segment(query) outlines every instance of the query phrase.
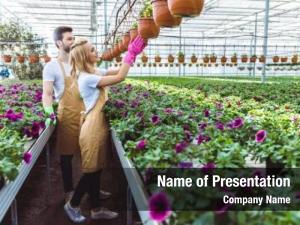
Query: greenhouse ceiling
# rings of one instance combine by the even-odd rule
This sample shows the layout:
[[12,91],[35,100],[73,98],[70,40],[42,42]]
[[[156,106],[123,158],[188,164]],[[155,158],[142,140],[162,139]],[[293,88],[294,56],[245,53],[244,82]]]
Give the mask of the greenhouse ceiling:
[[[41,36],[45,38],[47,42],[51,43],[52,32],[54,28],[60,25],[69,25],[73,27],[75,35],[88,36],[97,44],[102,45],[105,39],[105,24],[107,24],[108,31],[111,33],[115,31],[116,21],[123,21],[116,33],[117,35],[129,29],[130,25],[138,16],[139,6],[142,0],[130,1],[135,3],[131,11],[125,19],[124,15],[128,10],[129,1],[102,0],[1,0],[1,20],[9,19],[18,20],[25,23]],[[250,45],[255,37],[258,45],[263,45],[266,0],[205,0],[205,8],[200,16],[196,18],[185,19],[181,28],[171,29],[161,29],[160,37],[154,41],[150,41],[154,45],[170,43],[180,45],[198,44],[207,45],[215,45],[219,44],[230,45]],[[300,39],[300,0],[270,0],[269,33],[269,44],[296,46]],[[116,20],[117,11],[124,4],[119,13],[119,17]],[[195,39],[203,40],[195,42]],[[179,36],[181,40],[178,41]]]

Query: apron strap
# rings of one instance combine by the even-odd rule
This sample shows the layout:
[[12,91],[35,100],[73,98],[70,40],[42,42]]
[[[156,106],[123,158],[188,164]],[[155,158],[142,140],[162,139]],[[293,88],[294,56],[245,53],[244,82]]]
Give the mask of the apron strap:
[[58,62],[61,68],[64,78],[68,77],[67,76],[63,65],[61,61],[59,59]]

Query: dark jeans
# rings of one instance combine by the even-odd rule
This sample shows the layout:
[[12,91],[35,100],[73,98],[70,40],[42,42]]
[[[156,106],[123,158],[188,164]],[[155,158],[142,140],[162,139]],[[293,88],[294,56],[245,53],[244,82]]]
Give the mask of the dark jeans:
[[73,155],[61,155],[60,160],[62,174],[64,190],[65,193],[69,192],[74,190],[73,185],[73,178],[72,167],[72,163]]
[[91,205],[93,209],[96,208],[100,207],[100,196],[99,192],[100,186],[100,179],[101,171],[96,171],[98,172],[88,173],[84,173],[81,178],[76,188],[73,196],[71,200],[71,205],[77,208],[80,204],[81,200],[85,193],[88,193],[91,201]]

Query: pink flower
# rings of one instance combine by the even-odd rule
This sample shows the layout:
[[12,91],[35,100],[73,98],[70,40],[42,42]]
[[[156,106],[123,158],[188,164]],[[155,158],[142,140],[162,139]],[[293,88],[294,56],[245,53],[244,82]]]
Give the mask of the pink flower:
[[32,158],[32,154],[29,152],[25,152],[23,156],[23,159],[27,165],[28,164],[30,163]]
[[141,150],[145,149],[147,142],[146,144],[146,140],[141,140],[137,143],[136,148],[137,150]]
[[150,217],[151,219],[158,222],[162,222],[166,220],[171,214],[171,206],[166,193],[162,192],[159,192],[159,193],[152,195],[149,200],[149,205],[150,213],[149,211]]
[[176,144],[175,149],[176,153],[180,153],[185,150],[186,146],[187,148],[187,143],[183,141],[184,142],[178,143]]
[[205,117],[209,117],[210,116],[210,112],[209,109],[205,109],[204,111],[204,115]]
[[267,136],[267,132],[264,130],[260,130],[256,133],[255,138],[255,139],[257,143],[261,143],[265,141],[263,140],[265,140]]
[[159,116],[155,115],[154,114],[151,118],[152,123],[155,125],[159,124],[160,122],[161,121]]

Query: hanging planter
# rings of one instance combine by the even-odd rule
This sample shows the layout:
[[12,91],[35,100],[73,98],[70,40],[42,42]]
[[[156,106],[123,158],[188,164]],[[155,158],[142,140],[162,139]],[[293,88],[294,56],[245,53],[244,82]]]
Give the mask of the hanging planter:
[[127,50],[123,43],[123,41],[120,41],[118,44],[118,46],[121,52],[123,53]]
[[3,55],[2,57],[4,62],[6,63],[10,63],[12,60],[12,56],[10,55]]
[[145,39],[157,38],[159,34],[160,30],[159,26],[156,25],[153,19],[153,9],[151,4],[150,1],[145,1],[144,4],[144,6],[141,12],[140,13],[140,18],[138,22],[138,32],[141,37]]
[[131,28],[129,32],[130,36],[130,41],[133,41],[138,35],[138,24],[137,23],[133,23],[135,24],[132,26],[132,30]]
[[153,17],[156,24],[161,27],[168,27],[170,28],[179,26],[181,24],[182,18],[180,17],[174,17],[170,12],[168,7],[167,0],[152,0],[153,12]]
[[123,37],[121,43],[122,43],[123,49],[125,49],[126,52],[128,49],[129,44],[131,39],[130,34],[131,33],[126,33]]
[[23,63],[25,62],[25,56],[18,55],[17,58],[18,63],[22,64]]
[[177,17],[179,16],[182,17],[194,17],[199,16],[203,8],[204,4],[204,0],[168,0],[168,6],[171,13],[173,15]]
[[248,56],[245,54],[241,56],[241,62],[243,63],[247,63],[248,61]]
[[226,56],[222,56],[221,59],[222,66],[223,65],[225,65],[227,61],[227,57]]
[[118,63],[122,62],[122,58],[119,54],[119,56],[117,56],[115,60],[116,60],[117,64]]
[[193,54],[191,58],[191,62],[194,64],[197,63],[198,58],[197,58],[195,54]]
[[178,62],[180,63],[184,63],[185,61],[185,57],[184,53],[180,52],[178,54]]
[[297,64],[298,62],[298,56],[296,55],[294,55],[291,60],[293,64]]
[[207,62],[208,64],[210,59],[208,55],[205,55],[205,57],[203,57],[203,62],[207,64]]
[[161,57],[158,55],[155,56],[155,61],[156,63],[160,63],[161,61]]
[[39,56],[36,54],[32,54],[28,56],[28,60],[30,64],[38,63],[39,61]]
[[216,63],[217,59],[217,58],[214,53],[210,56],[210,62],[212,63]]
[[250,59],[251,64],[252,63],[256,63],[257,57],[256,55],[252,55]]
[[238,59],[236,54],[234,54],[231,58],[231,63],[237,64]]
[[281,63],[287,63],[288,59],[288,57],[281,57],[280,61],[281,59]]
[[274,56],[272,57],[273,63],[278,63],[280,59],[279,56]]
[[261,63],[265,63],[266,61],[266,59],[264,55],[261,55],[259,58],[259,62]]
[[143,63],[144,63],[144,64],[148,62],[148,57],[144,54],[141,58]]
[[172,57],[171,53],[168,57],[168,62],[170,63],[174,63],[175,59],[173,55]]

